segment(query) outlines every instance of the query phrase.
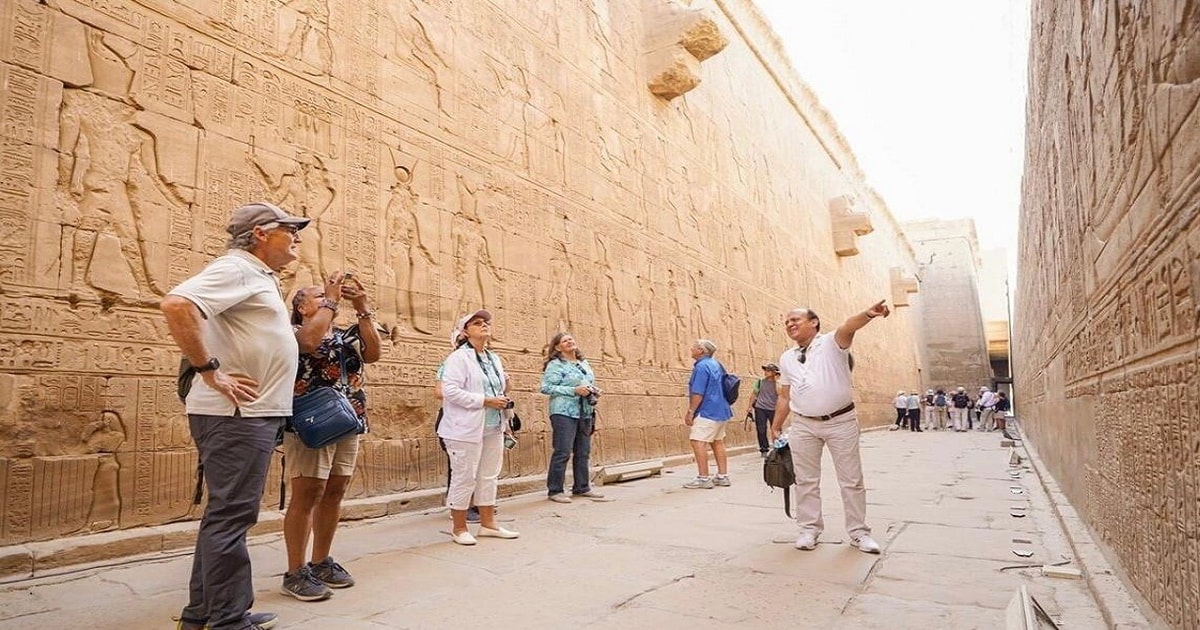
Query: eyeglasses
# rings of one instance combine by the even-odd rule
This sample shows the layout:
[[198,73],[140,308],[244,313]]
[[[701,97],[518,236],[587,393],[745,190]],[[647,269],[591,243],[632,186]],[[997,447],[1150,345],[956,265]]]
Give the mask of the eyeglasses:
[[265,230],[280,229],[287,231],[290,235],[295,236],[302,228],[299,226],[292,224],[281,224],[277,222],[270,222],[260,226],[258,226]]
[[800,347],[799,349],[798,360],[800,364],[804,364],[806,361],[806,355],[807,347]]

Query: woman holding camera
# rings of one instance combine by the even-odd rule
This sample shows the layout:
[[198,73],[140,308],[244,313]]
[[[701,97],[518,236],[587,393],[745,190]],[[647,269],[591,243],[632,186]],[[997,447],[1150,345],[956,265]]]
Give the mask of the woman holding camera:
[[[354,471],[359,447],[359,434],[353,433],[321,448],[308,448],[292,430],[284,433],[283,447],[288,483],[291,488],[291,499],[284,517],[284,535],[288,566],[281,588],[282,592],[303,601],[327,599],[333,592],[329,589],[352,587],[355,579],[329,555],[339,520],[341,503]],[[324,286],[311,286],[297,290],[292,301],[292,323],[300,354],[294,392],[298,396],[319,387],[335,387],[347,397],[365,429],[366,423],[365,364],[377,361],[381,355],[381,339],[372,319],[372,313],[364,287],[347,272],[330,275]],[[333,325],[342,300],[349,300],[356,314],[357,323],[345,329]],[[311,561],[305,563],[305,553],[311,533],[312,541]],[[342,370],[347,376],[343,385]]]
[[512,407],[512,401],[507,397],[508,381],[499,357],[485,347],[490,339],[491,313],[482,309],[461,318],[450,338],[456,340],[456,347],[445,361],[441,384],[443,396],[443,418],[437,429],[438,436],[444,440],[451,467],[447,504],[451,512],[454,543],[473,546],[477,541],[467,527],[467,511],[473,496],[480,515],[478,536],[511,539],[517,538],[519,533],[498,526],[495,520],[497,481],[501,470],[505,438],[512,438],[502,412]]
[[595,385],[594,372],[580,351],[572,335],[562,331],[551,338],[547,351],[540,391],[550,396],[549,405],[553,450],[547,478],[548,500],[560,503],[571,503],[572,499],[563,492],[567,462],[573,459],[573,475],[572,496],[604,501],[604,495],[593,490],[589,484],[589,461],[591,446],[591,436],[595,428],[595,405],[601,392]]

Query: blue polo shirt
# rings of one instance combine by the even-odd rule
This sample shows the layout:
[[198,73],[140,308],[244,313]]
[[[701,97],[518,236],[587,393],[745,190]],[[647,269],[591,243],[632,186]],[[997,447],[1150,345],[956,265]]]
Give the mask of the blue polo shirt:
[[703,396],[702,401],[696,412],[696,416],[715,421],[728,421],[733,415],[732,407],[725,400],[722,384],[722,379],[725,371],[719,362],[709,356],[705,356],[695,362],[689,383],[689,394]]

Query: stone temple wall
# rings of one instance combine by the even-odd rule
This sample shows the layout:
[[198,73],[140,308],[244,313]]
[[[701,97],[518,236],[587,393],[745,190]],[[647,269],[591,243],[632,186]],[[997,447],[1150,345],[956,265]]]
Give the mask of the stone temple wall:
[[904,230],[916,253],[921,279],[920,306],[920,323],[925,344],[927,367],[922,375],[921,390],[942,388],[948,393],[961,385],[973,397],[978,395],[980,386],[993,386],[980,298],[981,268],[979,245],[973,220],[925,220],[905,223]]
[[[223,252],[228,212],[245,201],[266,198],[312,218],[298,263],[285,275],[288,292],[338,268],[354,270],[367,286],[390,333],[384,359],[368,369],[371,425],[350,494],[360,498],[444,484],[444,461],[432,434],[432,381],[455,317],[483,305],[496,313],[497,347],[514,378],[515,397],[528,428],[506,464],[506,477],[544,472],[549,452],[539,353],[553,331],[569,327],[594,361],[604,393],[594,464],[686,453],[688,447],[682,421],[689,346],[698,336],[717,340],[720,359],[749,377],[787,345],[779,317],[791,304],[811,304],[830,326],[879,299],[907,298],[916,289],[913,255],[883,203],[867,188],[846,143],[786,62],[779,45],[750,1],[588,0],[57,0],[0,2],[0,322],[0,544],[188,519],[195,457],[173,382],[179,355],[155,306],[165,292]],[[855,349],[863,421],[886,423],[890,394],[918,373],[914,317],[904,308],[859,334]],[[277,499],[279,467],[273,465],[264,506]],[[739,445],[754,441],[738,422],[729,439]]]
[[1200,101],[1200,4],[1185,2],[1139,2],[1063,3],[1046,0],[1035,2],[1015,332],[1016,400],[1021,423],[1080,515],[1123,568],[1123,572],[1170,626],[1200,628],[1200,375],[1197,370],[1200,309]]

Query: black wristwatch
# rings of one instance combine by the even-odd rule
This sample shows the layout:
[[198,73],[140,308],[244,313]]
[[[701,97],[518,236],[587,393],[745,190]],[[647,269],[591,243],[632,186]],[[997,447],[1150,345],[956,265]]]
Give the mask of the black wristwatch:
[[197,373],[202,373],[216,370],[220,368],[220,361],[215,357],[209,359],[206,363],[194,367],[194,371]]

